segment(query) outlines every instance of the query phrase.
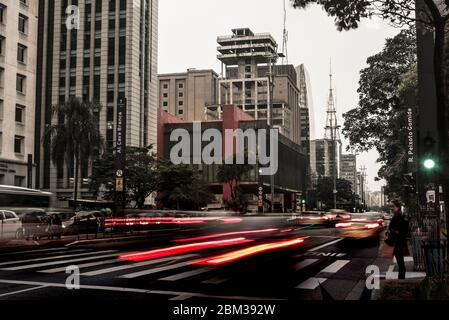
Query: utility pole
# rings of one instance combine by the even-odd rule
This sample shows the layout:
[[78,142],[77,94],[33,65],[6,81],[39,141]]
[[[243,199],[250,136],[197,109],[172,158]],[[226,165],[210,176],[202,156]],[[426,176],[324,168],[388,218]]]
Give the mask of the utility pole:
[[[270,95],[269,100],[269,109],[267,113],[268,124],[271,129],[273,122],[272,118],[273,114],[272,110],[274,105],[273,101],[274,89],[274,74],[273,70],[274,64],[279,57],[285,57],[284,53],[276,53],[272,54],[267,54],[267,59],[269,70],[269,91]],[[271,212],[273,212],[274,208],[275,178],[274,174],[270,176],[271,205]]]
[[365,210],[366,205],[365,202],[365,184],[366,172],[366,168],[365,166],[361,166],[360,169],[360,177],[361,193],[363,210]]

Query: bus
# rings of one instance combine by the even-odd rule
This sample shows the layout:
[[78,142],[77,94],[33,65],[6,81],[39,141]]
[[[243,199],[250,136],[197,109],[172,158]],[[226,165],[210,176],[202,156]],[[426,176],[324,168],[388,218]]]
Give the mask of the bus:
[[0,208],[4,209],[11,208],[33,208],[48,209],[54,207],[56,199],[53,193],[19,187],[0,185]]

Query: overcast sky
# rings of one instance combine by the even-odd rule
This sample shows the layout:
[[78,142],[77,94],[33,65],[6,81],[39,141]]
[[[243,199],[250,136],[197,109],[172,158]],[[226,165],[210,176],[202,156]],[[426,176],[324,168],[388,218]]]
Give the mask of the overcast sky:
[[[332,19],[319,7],[314,6],[306,10],[293,9],[287,3],[287,27],[289,34],[288,51],[289,63],[295,66],[304,63],[310,74],[314,105],[316,136],[321,139],[324,134],[326,102],[329,90],[329,62],[332,58],[339,124],[343,124],[342,114],[357,106],[358,100],[357,90],[360,70],[366,67],[366,58],[379,52],[385,44],[385,39],[396,35],[399,31],[378,20],[364,22],[359,30],[346,32],[338,32]],[[213,69],[218,73],[220,72],[220,62],[216,59],[217,36],[231,34],[231,29],[238,27],[250,27],[255,33],[270,32],[282,48],[283,14],[283,0],[159,0],[159,73],[182,72],[188,68]],[[374,181],[380,166],[376,163],[377,153],[374,151],[358,156],[358,167],[364,164],[367,168],[369,190],[379,190],[383,183]],[[344,140],[344,148],[348,144]]]

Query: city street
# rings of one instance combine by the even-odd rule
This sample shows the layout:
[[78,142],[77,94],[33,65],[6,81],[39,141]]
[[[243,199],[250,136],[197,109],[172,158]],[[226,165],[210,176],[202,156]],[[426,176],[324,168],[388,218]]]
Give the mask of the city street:
[[[361,299],[365,283],[365,269],[377,258],[378,242],[369,240],[350,240],[340,238],[336,229],[293,226],[285,217],[245,217],[238,223],[226,223],[218,225],[202,225],[167,231],[162,231],[146,237],[112,241],[108,239],[71,243],[67,245],[47,246],[0,252],[0,299],[64,299],[73,298],[118,299],[183,300],[194,301],[198,299],[242,300],[328,300]],[[80,271],[80,290],[70,290],[66,289],[66,281],[69,276],[66,272],[67,266],[77,266]],[[167,250],[155,250],[171,247]]]

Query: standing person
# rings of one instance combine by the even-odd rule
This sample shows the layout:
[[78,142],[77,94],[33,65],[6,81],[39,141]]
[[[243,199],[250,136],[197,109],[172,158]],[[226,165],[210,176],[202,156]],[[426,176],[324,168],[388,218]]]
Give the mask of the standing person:
[[398,279],[405,279],[406,271],[404,259],[404,256],[409,254],[408,251],[407,239],[408,233],[408,222],[405,218],[402,212],[401,208],[401,204],[398,200],[391,201],[390,207],[393,217],[391,220],[388,231],[388,236],[385,241],[387,245],[394,246],[393,253],[398,265],[399,269]]

